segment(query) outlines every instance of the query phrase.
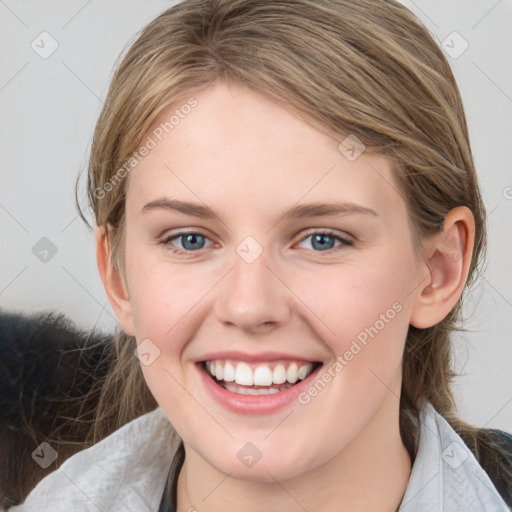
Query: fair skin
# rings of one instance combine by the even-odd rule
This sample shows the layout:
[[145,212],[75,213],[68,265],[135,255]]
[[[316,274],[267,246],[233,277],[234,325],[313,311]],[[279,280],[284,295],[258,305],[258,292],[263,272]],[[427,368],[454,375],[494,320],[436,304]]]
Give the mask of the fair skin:
[[[235,84],[218,83],[193,95],[199,103],[129,175],[126,200],[125,275],[119,275],[110,264],[110,247],[103,228],[96,229],[98,266],[109,300],[124,330],[140,342],[149,338],[161,354],[142,370],[150,390],[184,441],[187,456],[178,481],[178,511],[264,510],[333,512],[373,510],[392,512],[398,509],[410,475],[411,463],[400,437],[398,420],[402,356],[408,325],[424,328],[441,321],[455,305],[466,280],[474,237],[473,217],[466,207],[457,207],[446,216],[444,233],[425,241],[424,257],[420,257],[412,242],[406,208],[386,157],[364,153],[351,162],[337,148],[342,140],[323,133],[264,96]],[[214,398],[205,385],[205,371],[199,363],[217,352],[233,351],[257,360],[275,354],[322,364],[309,388],[346,352],[364,329],[378,325],[376,334],[306,405],[296,398],[273,410],[245,414]],[[356,211],[296,219],[284,217],[284,212],[300,203],[355,203],[375,213]],[[147,204],[164,198],[197,203],[216,212],[214,218],[200,218],[163,207],[143,208]],[[249,468],[236,454],[251,442],[262,456]],[[249,236],[259,244],[249,248],[257,257],[249,264],[236,249]],[[334,233],[324,238],[329,250],[322,250],[311,235],[327,228]],[[375,323],[395,304],[401,310],[383,324]],[[195,240],[169,237],[183,230],[197,233]],[[155,123],[155,127],[187,99],[170,106]],[[241,401],[254,398],[238,394]]]

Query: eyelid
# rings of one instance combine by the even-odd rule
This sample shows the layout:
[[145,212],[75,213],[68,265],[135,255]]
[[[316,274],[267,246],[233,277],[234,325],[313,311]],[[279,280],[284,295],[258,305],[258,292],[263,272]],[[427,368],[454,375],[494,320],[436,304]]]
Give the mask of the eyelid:
[[300,242],[304,241],[307,238],[312,235],[317,234],[330,236],[338,239],[342,241],[346,244],[354,244],[354,238],[346,233],[342,235],[338,232],[329,228],[312,228],[304,234],[300,240]]

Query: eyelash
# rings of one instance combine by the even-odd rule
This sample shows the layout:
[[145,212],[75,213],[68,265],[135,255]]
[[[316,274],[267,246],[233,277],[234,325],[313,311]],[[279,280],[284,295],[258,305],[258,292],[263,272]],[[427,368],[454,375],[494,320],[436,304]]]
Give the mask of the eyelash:
[[[314,235],[320,235],[329,236],[341,242],[341,245],[322,251],[312,251],[318,253],[331,253],[334,251],[341,250],[348,246],[353,246],[353,242],[336,234],[335,232],[327,229],[323,230],[310,231],[299,240],[299,243]],[[201,249],[195,250],[196,251],[176,249],[168,247],[171,241],[189,235],[199,235],[209,240],[207,236],[197,231],[184,231],[167,236],[160,242],[163,246],[167,246],[169,250],[171,250],[173,254],[183,254],[189,255],[201,251]]]

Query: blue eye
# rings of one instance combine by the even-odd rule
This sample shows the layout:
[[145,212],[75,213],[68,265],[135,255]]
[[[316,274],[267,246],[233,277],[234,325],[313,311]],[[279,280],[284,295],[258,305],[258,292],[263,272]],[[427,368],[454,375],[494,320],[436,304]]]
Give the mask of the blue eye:
[[[191,231],[189,232],[179,232],[163,239],[160,243],[176,254],[183,254],[195,252],[205,247],[205,242],[210,239],[200,233]],[[301,239],[300,244],[310,238],[314,252],[325,252],[340,249],[346,246],[352,246],[354,242],[341,237],[330,231],[315,231],[310,233]],[[172,242],[176,240],[181,240],[181,248],[175,246]],[[335,247],[335,241],[341,242]]]
[[[301,243],[310,238],[313,249],[314,248],[319,250],[314,252],[324,252],[329,251],[335,249],[340,249],[344,246],[352,246],[353,242],[343,238],[333,232],[329,231],[317,231],[309,234],[302,238]],[[340,242],[340,245],[334,246],[336,240]]]
[[201,234],[196,232],[182,232],[166,238],[161,242],[166,246],[170,245],[171,241],[181,239],[182,247],[185,251],[181,249],[173,249],[172,247],[168,247],[175,253],[193,252],[203,248],[204,242],[207,238]]

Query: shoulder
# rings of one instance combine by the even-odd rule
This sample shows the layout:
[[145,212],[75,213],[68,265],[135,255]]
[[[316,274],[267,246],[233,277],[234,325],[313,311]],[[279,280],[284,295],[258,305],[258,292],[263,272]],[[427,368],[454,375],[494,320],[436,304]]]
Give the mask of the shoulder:
[[55,471],[39,482],[22,505],[10,508],[8,512],[38,512],[42,510],[51,510],[55,512],[67,512],[71,510],[95,511],[99,510],[151,512],[158,509],[158,504],[165,485],[165,480],[172,458],[172,430],[169,422],[161,409],[157,408],[125,425],[95,445],[74,455],[67,460]]
[[420,431],[418,449],[402,504],[399,512],[418,512],[440,510],[447,512],[481,510],[488,512],[509,512],[508,506],[491,479],[468,446],[442,415],[438,413],[428,401],[420,410]]

